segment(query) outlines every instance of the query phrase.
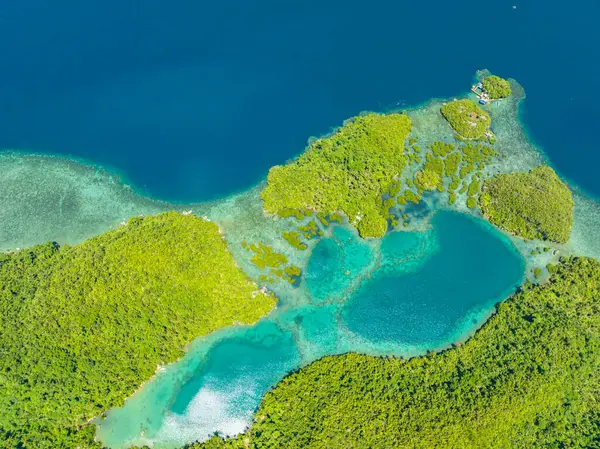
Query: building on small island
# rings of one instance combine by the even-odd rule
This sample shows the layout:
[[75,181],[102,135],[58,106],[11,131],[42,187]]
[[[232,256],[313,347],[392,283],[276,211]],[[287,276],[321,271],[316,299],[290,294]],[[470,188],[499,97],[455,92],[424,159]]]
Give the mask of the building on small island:
[[508,81],[499,77],[492,75],[490,75],[483,80],[472,86],[471,90],[479,99],[479,103],[484,105],[488,102],[494,101],[498,102],[500,99],[508,97],[511,93],[510,85]]
[[483,83],[481,82],[476,83],[478,84],[471,86],[471,90],[479,99],[479,103],[483,105],[485,105],[489,99],[488,95],[485,92],[483,88]]

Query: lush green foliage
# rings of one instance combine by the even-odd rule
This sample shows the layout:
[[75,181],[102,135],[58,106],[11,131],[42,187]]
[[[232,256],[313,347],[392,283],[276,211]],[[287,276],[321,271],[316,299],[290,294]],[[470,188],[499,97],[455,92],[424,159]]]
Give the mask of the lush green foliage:
[[290,266],[286,266],[284,270],[285,274],[291,277],[296,277],[300,276],[301,272],[301,269],[298,267],[294,265],[288,265]]
[[462,160],[462,154],[459,152],[454,152],[447,156],[444,162],[445,166],[445,175],[449,177],[456,175],[457,172]]
[[448,203],[451,205],[455,203],[456,203],[457,199],[456,193],[454,191],[450,191],[449,194]]
[[283,232],[282,237],[295,248],[300,250],[304,250],[308,248],[307,247],[306,243],[302,242],[301,238],[301,234],[298,232],[293,231],[289,231],[287,232]]
[[487,76],[483,81],[483,89],[490,99],[499,99],[504,98],[510,96],[511,92],[510,85],[508,81],[495,75]]
[[445,104],[441,109],[441,113],[448,121],[452,127],[458,134],[464,138],[473,139],[481,138],[491,125],[491,120],[489,114],[481,109],[479,106],[472,101],[467,99],[462,99]]
[[255,264],[258,268],[264,269],[268,267],[277,268],[287,263],[288,261],[287,257],[283,254],[277,253],[269,246],[259,241],[258,244],[251,243],[248,249],[254,253],[254,255],[251,259],[251,262]]
[[32,449],[90,447],[94,428],[83,424],[108,409],[119,405],[155,372],[157,365],[171,362],[181,357],[186,344],[197,337],[238,322],[252,323],[271,310],[275,302],[274,297],[259,291],[257,285],[237,267],[216,224],[201,219],[172,212],[152,217],[131,219],[127,225],[76,246],[59,248],[56,244],[47,244],[0,257],[0,447]]
[[322,212],[318,212],[317,214],[317,218],[321,223],[323,226],[328,227],[331,222],[335,222],[339,224],[342,224],[342,216],[336,213],[326,214]]
[[411,122],[407,115],[399,114],[370,114],[356,117],[348,122],[331,136],[314,141],[298,159],[289,165],[272,167],[268,175],[268,184],[261,194],[267,212],[280,214],[281,210],[292,209],[299,210],[310,209],[326,213],[343,212],[358,229],[362,237],[381,237],[387,230],[387,218],[381,210],[382,197],[396,176],[401,173],[406,164],[406,158],[403,154],[404,142],[411,130]]
[[310,216],[313,214],[312,210],[306,209],[297,209],[287,208],[283,208],[277,212],[280,218],[288,218],[293,217],[298,220],[302,220],[306,216]]
[[312,220],[305,225],[298,226],[298,229],[303,232],[304,237],[308,240],[312,239],[314,237],[321,236],[323,233],[319,228],[315,221],[313,220]]
[[435,143],[431,145],[431,149],[434,156],[439,157],[445,157],[456,149],[454,145],[453,144],[449,144],[441,141],[436,141],[438,142],[433,142]]
[[409,202],[413,203],[414,204],[418,204],[421,200],[422,199],[420,195],[416,194],[411,190],[405,190],[404,193],[399,196],[398,196],[396,200],[399,205],[405,205]]
[[476,174],[472,179],[468,187],[467,192],[468,197],[467,200],[467,207],[472,208],[472,209],[477,207],[477,195],[479,191],[481,184],[479,177]]
[[414,182],[419,190],[434,190],[438,185],[441,181],[441,177],[437,172],[432,170],[425,169],[416,173],[415,176]]
[[[295,274],[299,268],[293,265],[285,266],[288,262],[287,257],[283,254],[274,251],[272,247],[261,242],[249,244],[243,240],[242,244],[243,248],[252,253],[251,262],[259,268],[264,270],[268,269],[269,273],[275,275],[276,278],[263,274],[259,276],[259,282],[278,282],[277,278],[283,279],[291,283],[295,283],[300,273]],[[284,233],[284,239],[293,244],[297,243],[291,235],[299,233]],[[298,249],[305,249],[299,246]],[[301,245],[305,245],[303,242]]]
[[256,421],[247,434],[226,442],[216,437],[198,448],[306,448],[311,449],[364,448],[592,448],[600,445],[600,292],[600,264],[593,259],[573,258],[564,261],[548,283],[523,290],[498,306],[497,313],[467,342],[444,352],[406,360],[349,354],[324,358],[287,377],[265,397],[256,415]]
[[500,174],[486,180],[483,186],[479,204],[485,217],[495,225],[525,239],[541,239],[564,243],[568,241],[572,229],[574,204],[570,190],[558,177],[552,168],[544,165],[526,173]]

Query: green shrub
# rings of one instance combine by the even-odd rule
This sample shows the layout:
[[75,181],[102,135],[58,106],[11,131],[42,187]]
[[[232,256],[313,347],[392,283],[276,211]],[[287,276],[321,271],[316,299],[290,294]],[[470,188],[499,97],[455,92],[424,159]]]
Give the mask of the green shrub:
[[455,203],[456,203],[457,200],[456,193],[452,191],[450,192],[449,193],[449,198],[448,203],[451,205]]
[[415,204],[418,204],[421,200],[422,199],[420,195],[416,194],[410,190],[406,190],[404,193],[404,199],[409,202],[411,202]]
[[440,157],[444,157],[451,153],[455,150],[455,146],[441,141],[438,141],[431,145],[432,152],[434,156]]
[[329,221],[327,218],[327,214],[326,214],[322,212],[318,212],[317,214],[317,218],[321,223],[323,226],[328,227],[329,225]]
[[392,182],[388,188],[387,194],[392,197],[396,197],[399,193],[402,185],[402,180],[396,180]]
[[301,272],[301,269],[298,267],[294,265],[290,265],[285,267],[284,272],[290,277],[296,277],[300,276]]
[[433,190],[437,187],[441,180],[439,174],[433,171],[424,169],[420,171],[415,174],[414,182],[418,189],[425,190]]
[[427,159],[422,169],[434,172],[441,178],[443,177],[444,173],[445,166],[444,162],[442,158],[433,156],[430,152],[427,155]]
[[458,177],[454,176],[451,181],[449,185],[449,190],[455,190],[459,188],[460,184],[460,180]]
[[278,211],[278,216],[282,218],[287,218],[294,217],[298,220],[302,220],[305,216],[304,211],[299,209],[285,208],[282,209]]
[[338,224],[342,224],[342,218],[339,214],[335,213],[331,213],[330,215],[329,213],[329,220],[332,222],[337,222]]
[[465,179],[469,174],[474,172],[475,170],[475,165],[473,164],[463,164],[460,169],[459,175],[461,179]]
[[306,243],[302,242],[301,238],[301,234],[298,232],[293,231],[289,231],[287,232],[283,232],[282,236],[289,244],[295,248],[300,250],[304,250],[308,248],[307,247]]
[[552,168],[544,165],[529,172],[523,173],[501,174],[488,179],[484,182],[479,202],[480,207],[485,217],[493,224],[513,234],[525,239],[538,239],[566,243],[569,238],[573,223],[573,210],[574,204],[570,190],[558,177]]
[[272,247],[264,244],[263,242],[258,242],[258,244],[252,244],[248,247],[255,255],[250,259],[253,264],[262,269],[268,267],[277,268],[287,263],[287,257],[284,255],[273,251]]
[[445,171],[445,176],[450,177],[455,176],[461,163],[462,159],[462,154],[458,152],[455,152],[448,155],[444,161]]
[[298,226],[298,230],[302,231],[305,238],[309,240],[316,236],[321,235],[322,235],[322,232],[314,220],[312,220],[306,225],[304,225]]

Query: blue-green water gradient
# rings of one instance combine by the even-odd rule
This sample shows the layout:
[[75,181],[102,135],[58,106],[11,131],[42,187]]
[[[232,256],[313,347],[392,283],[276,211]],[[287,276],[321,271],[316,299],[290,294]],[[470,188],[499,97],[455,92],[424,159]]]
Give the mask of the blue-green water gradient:
[[132,444],[153,443],[155,448],[174,448],[193,441],[205,439],[214,432],[232,435],[244,430],[265,393],[288,373],[323,356],[351,351],[377,355],[413,356],[445,347],[468,336],[491,312],[495,303],[504,299],[523,281],[524,261],[508,239],[487,223],[462,214],[440,211],[433,217],[430,228],[421,232],[397,232],[389,234],[380,242],[366,243],[352,230],[336,226],[330,237],[322,239],[313,250],[301,287],[306,289],[308,302],[300,305],[284,305],[253,328],[235,328],[194,344],[183,360],[166,368],[120,409],[113,410],[99,427],[98,438],[115,449]]
[[487,68],[501,76],[517,78],[527,89],[528,99],[523,116],[532,134],[564,175],[595,194],[600,196],[600,178],[595,174],[600,155],[594,130],[600,111],[594,96],[600,89],[600,26],[600,2],[593,0],[572,2],[520,0],[483,1],[451,1],[339,0],[288,2],[269,0],[224,2],[100,0],[78,1],[19,0],[3,2],[0,14],[0,147],[76,156],[120,171],[137,187],[160,199],[184,202],[200,201],[244,190],[263,179],[268,169],[302,152],[308,136],[321,134],[363,110],[376,110],[418,104],[430,98],[468,91],[470,78],[477,69]]

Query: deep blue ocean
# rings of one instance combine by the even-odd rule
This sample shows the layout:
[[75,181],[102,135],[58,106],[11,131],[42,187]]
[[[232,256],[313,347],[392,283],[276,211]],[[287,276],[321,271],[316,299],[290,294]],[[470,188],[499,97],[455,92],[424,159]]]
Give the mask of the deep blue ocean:
[[596,0],[565,2],[504,1],[322,1],[284,2],[271,0],[218,2],[149,0],[140,1],[102,0],[74,1],[22,0],[2,3],[0,11],[0,147],[69,155],[113,168],[144,192],[158,198],[179,201],[214,199],[249,187],[263,179],[271,165],[283,163],[302,151],[309,136],[320,135],[362,110],[378,110],[420,103],[434,96],[449,97],[467,91],[476,69],[487,68],[498,75],[517,79],[528,91],[523,116],[534,141],[541,145],[562,174],[596,196],[600,196],[600,179],[597,175],[600,153],[596,134],[600,108],[596,97],[600,89],[600,1]]

